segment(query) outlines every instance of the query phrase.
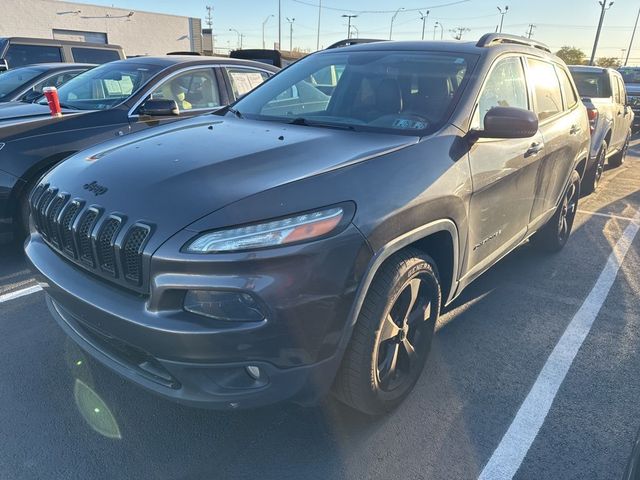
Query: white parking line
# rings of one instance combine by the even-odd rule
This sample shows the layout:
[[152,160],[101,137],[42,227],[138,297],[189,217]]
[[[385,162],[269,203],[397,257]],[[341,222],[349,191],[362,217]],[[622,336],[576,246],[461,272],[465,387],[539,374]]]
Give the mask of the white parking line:
[[511,479],[515,475],[537,435],[549,411],[557,393],[577,353],[588,334],[614,282],[621,265],[639,229],[640,211],[624,231],[621,238],[617,242],[593,288],[571,321],[549,357],[503,438],[479,476],[481,480]]
[[594,216],[598,216],[607,218],[611,218],[621,220],[635,222],[633,221],[637,221],[637,216],[636,218],[621,216],[615,214],[607,213],[595,212],[583,210],[577,210],[577,213],[582,214]]
[[38,285],[33,286],[29,287],[19,290],[11,292],[6,294],[0,295],[0,303],[6,302],[20,297],[36,293],[42,290],[42,287]]

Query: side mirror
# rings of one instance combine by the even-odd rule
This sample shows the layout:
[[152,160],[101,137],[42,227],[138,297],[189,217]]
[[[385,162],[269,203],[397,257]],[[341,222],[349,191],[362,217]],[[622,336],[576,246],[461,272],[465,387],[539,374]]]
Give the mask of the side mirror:
[[6,59],[0,59],[0,73],[9,69],[9,67],[8,63]]
[[139,115],[156,116],[176,116],[180,114],[178,106],[175,100],[155,99],[149,99],[142,104],[139,110]]
[[473,130],[472,135],[477,138],[502,138],[506,139],[511,138],[529,138],[535,135],[538,130],[538,119],[535,113],[528,110],[512,107],[494,107],[487,112],[484,118],[484,130]]
[[20,100],[24,102],[31,103],[32,103],[43,95],[43,93],[34,89],[32,89],[23,95]]

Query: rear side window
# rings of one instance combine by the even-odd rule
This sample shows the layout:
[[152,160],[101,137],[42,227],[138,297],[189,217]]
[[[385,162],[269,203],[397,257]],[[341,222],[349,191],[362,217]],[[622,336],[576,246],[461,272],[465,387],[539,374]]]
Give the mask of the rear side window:
[[526,81],[521,59],[518,57],[511,57],[501,61],[494,67],[486,81],[479,99],[477,114],[478,115],[474,121],[474,128],[484,128],[484,118],[489,110],[495,107],[515,107],[525,109],[529,109]]
[[578,102],[578,98],[573,87],[571,80],[568,73],[564,69],[556,67],[557,69],[565,99],[565,105],[567,109],[573,108]]
[[242,96],[255,88],[269,78],[269,76],[266,72],[257,70],[237,67],[226,68],[231,83],[234,95],[236,99]]
[[529,68],[529,76],[533,84],[538,118],[542,121],[555,115],[563,110],[562,98],[560,84],[554,66],[550,63],[533,59],[528,60]]
[[102,64],[121,59],[118,52],[114,50],[91,48],[74,47],[71,49],[75,62],[79,63]]
[[627,103],[626,89],[621,79],[617,77],[614,77],[614,79],[617,83],[619,88],[620,96],[620,103],[624,105],[628,104]]
[[60,47],[51,46],[31,45],[11,44],[8,49],[5,58],[10,68],[13,68],[25,65],[41,63],[62,62],[62,56]]
[[618,83],[617,83],[614,78],[612,81],[613,97],[615,103],[621,103],[621,99],[620,90]]

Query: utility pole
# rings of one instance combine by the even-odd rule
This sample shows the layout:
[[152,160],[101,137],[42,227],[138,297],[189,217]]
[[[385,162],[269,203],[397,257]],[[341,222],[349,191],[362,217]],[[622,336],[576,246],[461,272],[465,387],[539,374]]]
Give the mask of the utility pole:
[[282,50],[281,43],[281,27],[282,23],[281,14],[281,0],[278,0],[278,50]]
[[624,66],[627,66],[632,47],[636,31],[638,25],[638,21],[640,18],[640,8],[639,8],[634,27],[630,41],[629,46],[627,50],[627,54],[624,62]]
[[322,0],[319,0],[318,12],[317,33],[317,41],[316,50],[320,50],[320,32],[321,20],[322,4]]
[[428,18],[430,11],[428,10],[427,9],[426,14],[424,14],[421,12],[419,12],[421,16],[420,15],[420,19],[422,20],[422,34],[421,39],[424,40],[425,34],[425,30],[426,22]]
[[602,0],[598,2],[601,6],[601,12],[597,29],[596,35],[590,60],[589,65],[594,65],[595,57],[603,23],[606,10],[608,10],[615,3],[612,1],[607,4],[606,0]]
[[295,23],[295,18],[292,18],[286,17],[286,21],[289,23],[290,29],[289,35],[290,37],[290,47],[289,51],[292,52],[293,50],[292,46],[293,26],[294,21]]
[[265,39],[265,28],[267,23],[270,18],[274,17],[274,15],[272,14],[266,17],[262,24],[262,48],[264,49],[266,48]]
[[508,6],[505,6],[503,10],[501,7],[497,7],[498,11],[499,10],[501,17],[499,27],[499,33],[503,33],[502,32],[504,17],[507,13],[509,8]]
[[531,39],[533,35],[533,31],[536,27],[536,25],[534,24],[529,24],[529,28],[526,34],[527,38],[530,39]]
[[400,11],[404,10],[404,7],[399,7],[394,14],[391,19],[390,28],[389,40],[391,40],[392,39],[393,27],[394,22],[396,18]]
[[457,40],[461,40],[464,32],[470,31],[470,29],[465,27],[457,27],[454,29],[449,30],[454,34],[454,38]]
[[344,14],[340,16],[343,18],[347,18],[348,20],[348,32],[347,30],[348,36],[347,34],[347,39],[350,39],[351,37],[351,19],[353,18],[357,18],[357,15],[350,15]]

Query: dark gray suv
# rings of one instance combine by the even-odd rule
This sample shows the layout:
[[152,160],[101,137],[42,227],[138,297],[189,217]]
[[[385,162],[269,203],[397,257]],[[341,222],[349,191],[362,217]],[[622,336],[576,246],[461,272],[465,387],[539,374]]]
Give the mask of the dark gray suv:
[[[137,384],[173,400],[193,405],[220,408],[252,407],[286,399],[305,404],[315,402],[330,390],[343,402],[369,414],[383,413],[400,403],[416,383],[429,353],[435,322],[442,308],[496,262],[527,240],[546,251],[558,251],[566,244],[575,215],[589,147],[589,122],[566,66],[544,46],[518,37],[488,34],[478,42],[380,42],[330,49],[299,60],[224,110],[111,141],[70,157],[43,178],[31,197],[33,230],[25,250],[40,276],[51,313],[67,334],[96,359]],[[316,89],[318,77],[335,77],[335,86]]]

